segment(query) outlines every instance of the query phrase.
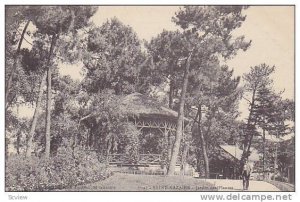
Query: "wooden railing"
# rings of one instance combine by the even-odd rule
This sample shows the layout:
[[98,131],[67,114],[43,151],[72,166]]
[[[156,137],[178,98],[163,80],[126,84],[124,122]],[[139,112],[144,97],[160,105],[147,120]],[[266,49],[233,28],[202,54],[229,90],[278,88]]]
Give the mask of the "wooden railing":
[[[137,159],[133,160],[129,157],[123,154],[111,154],[107,156],[107,162],[112,165],[153,165],[160,165],[162,162],[164,160],[162,155],[160,154],[140,154]],[[177,163],[178,166],[180,163],[180,158],[178,158]]]
[[110,164],[131,164],[142,164],[151,165],[160,164],[162,160],[162,156],[159,154],[140,154],[138,157],[138,159],[133,160],[129,157],[123,154],[111,154],[107,156],[107,160],[109,163]]
[[140,153],[138,162],[142,164],[160,164],[162,160],[161,157],[161,155],[159,154],[141,154]]

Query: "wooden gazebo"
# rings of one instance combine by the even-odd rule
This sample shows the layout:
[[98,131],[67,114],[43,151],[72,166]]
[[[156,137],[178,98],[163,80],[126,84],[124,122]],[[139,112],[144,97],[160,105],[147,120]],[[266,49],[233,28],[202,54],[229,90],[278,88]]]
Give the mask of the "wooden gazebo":
[[[133,93],[123,98],[122,104],[128,113],[128,121],[132,122],[140,131],[142,136],[140,139],[141,148],[139,152],[139,158],[137,164],[134,166],[146,166],[146,167],[158,165],[162,167],[168,166],[164,164],[169,161],[173,144],[175,139],[176,125],[178,113],[175,111],[163,106],[155,99],[139,93]],[[126,157],[122,154],[109,154],[109,160],[110,164],[125,166],[131,165],[126,159]],[[182,161],[186,158],[181,158],[183,153],[187,152],[181,152],[177,162],[177,167],[185,162]],[[189,124],[189,120],[185,118],[184,121],[184,128]],[[189,148],[185,148],[185,144],[181,144],[182,148],[181,151],[187,150]],[[149,141],[143,142],[147,137]],[[183,143],[184,141],[185,134],[183,134]]]
[[[138,139],[139,142],[137,159],[124,154],[123,150],[115,147],[115,146],[107,148],[106,145],[104,131],[102,130],[103,124],[107,120],[99,118],[101,112],[96,111],[87,116],[83,119],[82,124],[88,128],[85,140],[80,144],[83,144],[85,149],[89,150],[96,151],[100,154],[101,161],[104,161],[115,167],[127,167],[143,169],[146,168],[154,168],[166,170],[169,160],[170,160],[172,148],[175,140],[175,135],[176,131],[178,114],[177,112],[165,106],[156,99],[139,93],[134,93],[126,96],[119,100],[118,101],[118,110],[122,110],[122,114],[126,116],[126,121],[134,125],[139,132]],[[187,136],[186,129],[191,120],[184,118],[182,140],[176,167],[181,170],[186,169],[186,162],[185,158],[188,154],[188,146],[185,141]]]

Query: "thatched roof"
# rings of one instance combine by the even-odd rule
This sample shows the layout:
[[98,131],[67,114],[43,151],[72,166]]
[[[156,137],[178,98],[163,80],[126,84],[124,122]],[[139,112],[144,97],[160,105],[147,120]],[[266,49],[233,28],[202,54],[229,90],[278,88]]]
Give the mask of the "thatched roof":
[[[128,116],[132,116],[141,118],[162,119],[172,121],[176,121],[179,114],[175,111],[163,106],[162,104],[155,99],[139,93],[133,93],[126,96],[120,100],[118,100],[119,104],[120,107],[115,109],[116,110],[120,110]],[[99,116],[100,113],[99,110],[95,110],[81,119],[80,121],[83,121],[88,120],[91,118]],[[184,117],[185,122],[189,122],[190,120],[191,119],[185,118]]]
[[[128,113],[133,115],[145,117],[160,118],[175,120],[177,119],[178,115],[179,114],[175,111],[163,106],[156,100],[145,95],[138,93],[132,93],[132,94],[125,96],[125,97],[122,102],[123,107],[125,108]],[[185,118],[185,122],[189,120]]]

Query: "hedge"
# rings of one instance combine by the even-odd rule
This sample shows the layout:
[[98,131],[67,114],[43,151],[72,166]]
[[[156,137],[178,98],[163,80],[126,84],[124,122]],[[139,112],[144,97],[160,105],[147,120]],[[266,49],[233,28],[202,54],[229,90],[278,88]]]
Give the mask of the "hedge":
[[99,162],[96,153],[79,150],[75,150],[74,154],[70,149],[64,148],[60,148],[57,155],[48,159],[35,157],[26,158],[23,156],[18,155],[14,156],[9,156],[6,160],[6,174],[5,179],[6,187],[5,185],[6,191],[50,191],[56,189],[61,189],[106,179],[108,177],[112,174],[107,168],[105,164]]

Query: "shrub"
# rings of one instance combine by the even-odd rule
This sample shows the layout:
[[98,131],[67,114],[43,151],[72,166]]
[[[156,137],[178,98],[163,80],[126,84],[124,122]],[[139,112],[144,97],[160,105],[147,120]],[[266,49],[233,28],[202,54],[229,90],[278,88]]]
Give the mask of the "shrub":
[[97,159],[96,153],[78,150],[73,151],[67,148],[60,148],[58,151],[56,156],[48,159],[46,159],[35,157],[26,158],[22,156],[9,156],[6,162],[6,191],[46,191],[56,189],[60,189],[91,182],[102,180],[110,176],[111,173],[104,164],[100,163]]
[[271,179],[272,180],[283,182],[288,182],[288,178],[283,176],[280,174],[276,174],[272,176]]

